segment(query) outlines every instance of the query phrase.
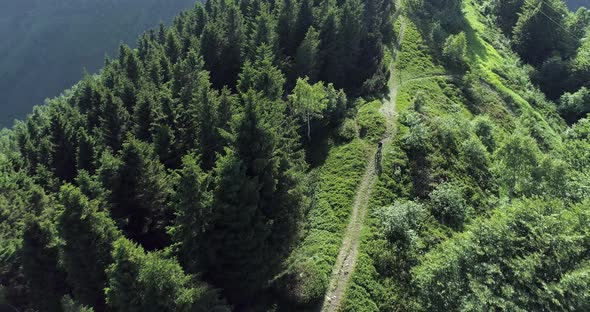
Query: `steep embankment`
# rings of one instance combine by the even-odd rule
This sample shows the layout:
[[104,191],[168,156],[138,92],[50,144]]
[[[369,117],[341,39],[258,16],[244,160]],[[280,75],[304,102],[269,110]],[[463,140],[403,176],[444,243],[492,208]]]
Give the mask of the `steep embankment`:
[[[413,268],[423,261],[423,256],[466,227],[488,211],[499,206],[498,197],[502,198],[507,191],[498,185],[493,166],[503,162],[494,153],[501,141],[517,129],[530,133],[545,150],[555,148],[560,141],[559,133],[564,124],[537,89],[531,83],[514,53],[497,38],[490,38],[494,33],[483,24],[474,3],[464,2],[465,22],[462,27],[467,41],[465,55],[471,72],[462,72],[447,68],[435,54],[419,21],[406,17],[406,23],[397,23],[398,32],[402,34],[392,69],[392,80],[389,99],[394,99],[393,105],[386,100],[382,111],[386,116],[400,115],[395,124],[396,132],[391,142],[386,144],[383,151],[383,172],[374,183],[367,209],[368,216],[362,234],[354,272],[346,278],[348,282],[341,310],[348,311],[422,310],[422,293],[415,289]],[[450,219],[439,211],[442,196],[444,202],[453,194],[457,194],[461,209],[465,209],[459,219]],[[396,114],[392,114],[388,107],[395,107]],[[398,232],[387,233],[393,229]]]

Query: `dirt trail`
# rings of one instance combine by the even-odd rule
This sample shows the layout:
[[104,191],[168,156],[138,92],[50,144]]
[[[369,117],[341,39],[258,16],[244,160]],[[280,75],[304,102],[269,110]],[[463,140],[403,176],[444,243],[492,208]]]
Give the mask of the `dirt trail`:
[[[356,195],[353,208],[348,226],[335,264],[332,272],[329,286],[320,311],[332,312],[336,312],[340,310],[342,301],[357,260],[362,228],[366,217],[368,203],[372,187],[376,179],[375,164],[375,156],[376,148],[372,148],[366,170],[359,188]],[[397,95],[398,83],[392,74],[388,83],[389,87],[389,95],[384,99],[380,112],[386,117],[387,123],[387,132],[383,142],[388,145],[395,132],[397,115],[395,108],[395,104]],[[395,62],[397,52],[400,48],[405,28],[405,22],[402,18],[399,40],[395,49],[393,59]],[[394,73],[394,65],[392,61],[390,73]]]

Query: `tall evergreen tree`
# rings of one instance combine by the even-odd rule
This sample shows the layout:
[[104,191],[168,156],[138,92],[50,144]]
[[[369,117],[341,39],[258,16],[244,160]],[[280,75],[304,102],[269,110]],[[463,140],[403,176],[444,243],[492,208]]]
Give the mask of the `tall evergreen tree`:
[[64,104],[52,106],[56,109],[51,113],[52,117],[50,127],[51,153],[50,157],[51,161],[51,168],[57,178],[63,181],[72,181],[76,174],[76,149],[75,124],[80,118],[71,107]]
[[212,195],[210,189],[211,176],[203,171],[196,156],[192,153],[183,157],[183,164],[177,179],[174,184],[176,188],[173,198],[173,204],[176,215],[176,219],[174,225],[171,229],[171,234],[174,240],[177,244],[179,261],[188,272],[192,273],[196,273],[202,260],[203,236],[212,219]]
[[180,266],[175,260],[164,258],[160,253],[145,253],[141,247],[122,237],[114,243],[113,258],[113,263],[108,269],[109,284],[105,291],[109,307],[115,311],[187,311],[209,311],[224,312],[230,310],[218,297],[217,293],[204,286],[194,286],[191,277],[185,274]]
[[165,203],[170,193],[166,173],[151,145],[130,136],[123,145],[120,155],[120,163],[115,165],[110,171],[106,165],[99,171],[103,184],[111,191],[112,214],[116,219],[124,222],[127,236],[136,240],[149,249],[165,246],[168,242],[165,233],[165,228],[169,223],[170,216]]
[[57,244],[57,240],[52,230],[49,220],[41,221],[34,219],[29,219],[26,224],[23,236],[23,245],[22,249],[23,265],[23,272],[27,281],[31,296],[31,302],[37,311],[59,311],[61,307],[61,298],[68,290],[66,283],[66,275],[59,263],[59,250]]
[[309,29],[314,23],[313,8],[313,0],[300,0],[295,25],[293,37],[293,52],[295,52],[297,48],[301,43],[304,39]]
[[281,71],[274,64],[274,58],[272,50],[269,46],[263,45],[257,48],[256,57],[254,61],[246,61],[238,82],[238,90],[243,93],[245,93],[250,90],[261,92],[264,97],[273,101],[279,100],[283,96],[284,90],[285,79]]
[[338,9],[334,6],[330,6],[327,11],[327,15],[321,27],[319,36],[320,42],[319,47],[319,79],[328,82],[334,82],[336,78],[338,62],[337,58],[338,44],[338,32],[339,28],[338,23]]
[[106,285],[106,275],[105,271],[112,261],[111,253],[113,242],[121,236],[113,222],[105,212],[99,211],[95,202],[89,200],[75,187],[71,185],[64,185],[60,193],[60,202],[65,207],[58,220],[58,231],[64,242],[62,248],[65,269],[67,273],[67,280],[76,299],[83,304],[95,307],[98,311],[102,311],[105,305],[103,289]]
[[279,4],[279,10],[277,22],[278,28],[277,26],[278,45],[282,52],[286,56],[290,56],[294,54],[294,51],[292,46],[294,41],[294,32],[296,13],[296,1],[292,0],[282,0]]
[[[278,136],[286,130],[271,127],[270,116],[265,117],[265,105],[273,105],[253,91],[242,95],[244,110],[234,128],[234,136],[229,153],[218,161],[216,169],[217,178],[213,195],[213,213],[210,225],[204,235],[205,248],[202,249],[206,256],[204,263],[208,278],[213,284],[223,288],[231,302],[238,304],[245,304],[264,286],[264,282],[276,269],[277,264],[291,240],[283,240],[281,245],[276,245],[273,237],[293,238],[297,229],[295,225],[299,217],[300,199],[295,191],[297,183],[290,184],[294,179],[284,179],[280,184],[277,179],[283,175],[288,177],[292,174],[290,161],[283,163],[279,157]],[[273,116],[272,120],[276,122],[278,116]]]
[[101,110],[101,114],[99,118],[100,122],[99,135],[102,146],[108,147],[115,151],[120,150],[128,125],[129,115],[122,102],[119,98],[111,94],[107,94],[105,100],[102,104]]
[[363,31],[363,14],[364,4],[359,0],[346,0],[340,12],[340,29],[338,33],[338,47],[336,60],[340,65],[336,75],[333,81],[336,87],[341,88],[354,90],[360,86],[359,73],[358,63],[361,50],[361,43]]
[[268,46],[274,55],[278,50],[278,39],[276,33],[277,24],[271,10],[268,5],[264,4],[260,9],[260,13],[251,18],[249,22],[249,34],[245,52],[246,60],[250,60],[252,61],[257,57],[258,47],[262,45]]
[[310,27],[303,41],[298,48],[293,69],[293,81],[298,77],[308,77],[312,83],[316,82],[318,78],[319,48],[320,41],[319,40],[319,33],[312,27]]

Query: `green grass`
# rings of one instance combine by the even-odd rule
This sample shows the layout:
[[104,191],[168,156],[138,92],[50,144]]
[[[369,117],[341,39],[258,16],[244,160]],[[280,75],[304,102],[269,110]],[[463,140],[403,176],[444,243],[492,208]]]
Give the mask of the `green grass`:
[[417,27],[412,21],[407,20],[404,35],[396,63],[396,72],[392,73],[396,76],[396,79],[402,83],[407,80],[419,77],[423,77],[428,75],[445,73],[443,68],[435,64],[429,52],[429,48],[424,42]]
[[356,193],[366,167],[367,159],[367,144],[362,140],[356,139],[350,143],[335,147],[331,149],[324,165],[316,170],[318,175],[317,188],[311,208],[307,215],[304,239],[288,261],[289,267],[282,277],[285,281],[287,289],[286,299],[297,304],[309,305],[321,302],[329,284],[329,279],[341,245],[345,229],[348,222]]
[[360,128],[361,137],[366,140],[372,143],[375,143],[382,139],[383,135],[386,130],[386,120],[384,116],[379,112],[381,105],[381,101],[375,99],[375,101],[364,103],[360,106],[357,116],[357,122]]

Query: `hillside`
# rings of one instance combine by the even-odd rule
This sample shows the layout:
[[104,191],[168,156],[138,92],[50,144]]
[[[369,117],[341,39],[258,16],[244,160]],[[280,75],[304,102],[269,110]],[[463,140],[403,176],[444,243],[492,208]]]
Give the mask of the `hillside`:
[[156,27],[161,20],[167,22],[181,10],[193,7],[195,0],[173,0],[169,1],[149,0],[93,0],[77,1],[69,0],[47,1],[21,0],[19,1],[3,1],[0,6],[0,128],[12,126],[14,119],[23,119],[33,106],[43,104],[45,99],[58,96],[62,90],[70,87],[83,76],[83,72],[96,73],[103,65],[105,55],[115,56],[120,42],[134,45],[138,35],[149,28]]
[[169,27],[141,34],[136,49],[121,45],[118,56],[108,60],[98,75],[89,75],[44,106],[36,107],[27,119],[0,133],[0,275],[0,301],[24,309],[48,311],[584,311],[590,310],[590,94],[589,13],[585,8],[572,13],[561,0],[476,1],[472,0],[217,1],[211,0],[177,16]]

